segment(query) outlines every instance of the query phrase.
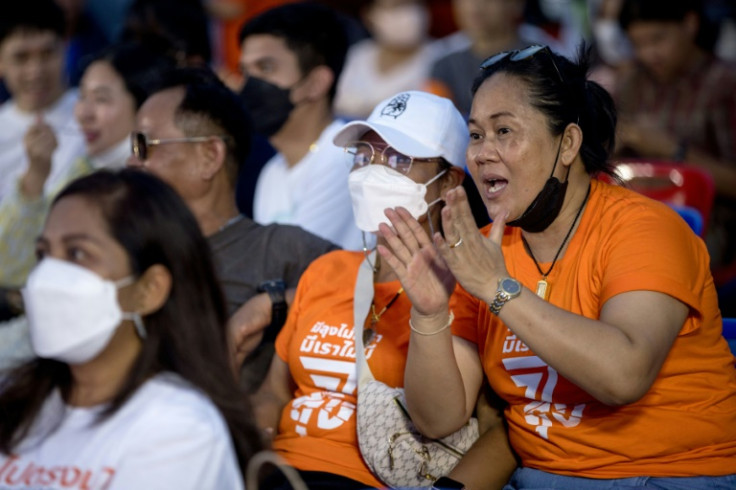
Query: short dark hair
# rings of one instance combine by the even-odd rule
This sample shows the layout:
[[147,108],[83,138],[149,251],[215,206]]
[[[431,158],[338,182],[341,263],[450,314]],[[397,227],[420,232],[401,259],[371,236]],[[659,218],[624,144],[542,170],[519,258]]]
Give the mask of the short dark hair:
[[65,35],[66,25],[64,13],[54,0],[20,0],[16,1],[5,2],[2,8],[0,16],[0,44],[13,34],[20,31],[51,31],[60,38]]
[[[137,277],[154,265],[162,265],[171,273],[173,284],[169,296],[161,309],[144,317],[147,334],[140,353],[121,388],[100,416],[101,421],[119,410],[142,384],[155,374],[167,371],[176,373],[208,396],[223,415],[229,429],[242,467],[261,445],[246,396],[239,388],[229,365],[226,326],[227,317],[224,297],[214,269],[208,244],[189,208],[173,189],[155,176],[129,168],[117,171],[101,170],[74,181],[59,193],[51,206],[70,196],[78,196],[99,209],[111,235],[125,249],[133,275]],[[67,364],[50,359],[35,358],[11,372],[0,386],[0,452],[8,454],[22,441],[39,413],[47,396],[56,388],[67,394],[73,381]]]
[[561,134],[570,123],[577,123],[582,130],[583,140],[580,153],[586,172],[590,175],[605,173],[615,178],[614,164],[610,161],[610,156],[615,146],[615,132],[617,121],[617,114],[614,103],[609,93],[597,83],[588,79],[591,49],[584,43],[579,46],[577,61],[572,61],[546,48],[521,60],[513,61],[509,55],[481,71],[474,81],[472,91],[473,97],[482,83],[495,74],[502,73],[518,78],[528,86],[531,104],[546,116],[550,131],[556,135]]
[[302,74],[306,75],[317,66],[324,65],[330,68],[334,75],[334,80],[329,92],[329,99],[334,98],[337,82],[344,66],[348,43],[345,26],[336,11],[326,6],[310,2],[304,2],[285,5],[271,9],[250,20],[242,27],[239,38],[241,44],[249,35],[266,34],[284,39],[288,48],[295,53]]
[[141,44],[130,42],[111,46],[81,61],[85,71],[92,64],[98,61],[108,62],[115,72],[123,79],[126,89],[135,99],[136,107],[140,107],[156,86],[160,84],[162,74],[175,66],[175,60],[150,49]]
[[702,0],[624,0],[619,13],[619,22],[623,30],[627,31],[633,22],[682,22],[688,13],[693,13],[697,15],[700,25],[695,41],[698,46],[708,51],[712,50],[717,39],[718,28],[711,25],[705,15]]
[[177,110],[175,124],[188,136],[196,136],[193,131],[208,131],[225,136],[228,152],[226,164],[234,187],[239,170],[249,154],[252,134],[252,126],[247,112],[241,99],[221,81],[211,69],[206,67],[181,67],[166,71],[154,92],[159,92],[170,88],[183,87],[185,95]]
[[123,31],[121,36],[123,40],[134,40],[142,43],[153,49],[179,59],[182,65],[187,64],[191,58],[200,58],[205,63],[209,63],[211,59],[211,52],[206,11],[201,0],[134,0],[128,10]]

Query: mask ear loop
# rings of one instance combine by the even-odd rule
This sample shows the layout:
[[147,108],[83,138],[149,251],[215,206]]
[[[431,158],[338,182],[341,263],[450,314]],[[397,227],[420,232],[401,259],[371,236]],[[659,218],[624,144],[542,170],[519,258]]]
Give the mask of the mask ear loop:
[[363,251],[365,258],[366,262],[370,265],[374,273],[378,273],[378,269],[376,268],[375,261],[371,262],[369,255],[372,253],[375,247],[369,249],[366,238],[366,232],[361,230],[361,234],[363,245]]
[[142,317],[139,313],[135,312],[133,313],[123,313],[123,319],[133,321],[136,331],[140,339],[143,340],[147,337],[147,333]]
[[[140,313],[136,312],[131,313],[123,312],[122,317],[123,319],[133,321],[137,333],[140,339],[143,340],[147,337],[147,332]],[[137,279],[132,275],[129,276],[114,282],[115,286],[119,289],[134,283]]]
[[[443,201],[442,197],[438,197],[438,198],[428,204],[427,212],[426,213],[430,229],[430,233],[431,233],[430,237],[432,240],[435,233],[430,212],[432,206],[438,203]],[[448,171],[446,169],[439,173],[423,185],[426,187],[438,179]]]

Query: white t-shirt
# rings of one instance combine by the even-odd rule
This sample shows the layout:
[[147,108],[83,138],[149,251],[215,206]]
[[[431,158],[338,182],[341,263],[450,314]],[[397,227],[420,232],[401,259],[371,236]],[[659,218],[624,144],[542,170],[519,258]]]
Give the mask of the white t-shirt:
[[[79,408],[66,406],[57,390],[48,398],[29,436],[23,441],[12,458],[0,453],[0,489],[32,489],[36,490],[67,489],[81,490],[182,489],[243,489],[244,485],[228,430],[220,413],[208,398],[175,375],[167,372],[148,381],[113,415],[100,424],[94,424],[101,407]],[[55,425],[61,417],[61,425]]]
[[[65,177],[74,162],[85,154],[86,147],[83,135],[77,123],[73,113],[77,97],[77,90],[71,89],[64,93],[55,104],[43,112],[42,119],[54,129],[58,145],[52,156],[52,169],[45,185],[45,192],[58,188],[60,179]],[[0,200],[11,190],[28,165],[23,139],[28,129],[36,120],[37,114],[22,112],[11,99],[0,106]]]
[[355,224],[348,186],[348,176],[350,168],[343,149],[334,145],[332,141],[334,136],[344,124],[342,121],[333,121],[322,133],[311,151],[295,165],[291,169],[281,154],[277,154],[268,161],[262,170],[257,182],[254,199],[254,219],[261,224],[279,223],[297,225],[348,250],[361,250],[363,246],[362,234]]
[[364,119],[368,117],[376,105],[383,100],[402,91],[421,90],[425,85],[429,76],[431,66],[440,52],[438,44],[428,40],[415,55],[400,65],[387,72],[380,72],[378,68],[379,47],[373,39],[366,39],[355,44],[349,49],[344,68],[338,83],[334,106],[337,115],[354,119]]

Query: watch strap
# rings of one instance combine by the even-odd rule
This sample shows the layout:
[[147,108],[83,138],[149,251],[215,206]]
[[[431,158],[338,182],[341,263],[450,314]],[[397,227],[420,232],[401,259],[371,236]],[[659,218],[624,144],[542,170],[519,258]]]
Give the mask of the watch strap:
[[[489,306],[489,311],[495,315],[499,314],[502,307],[510,300],[518,296],[521,292],[521,284],[516,280],[508,277],[499,279],[496,295],[493,301]],[[503,281],[509,281],[517,287],[517,291],[510,293],[502,286]]]
[[267,293],[272,303],[271,316],[271,321],[269,325],[264,331],[262,342],[274,342],[281,328],[286,320],[288,308],[285,298],[285,294],[286,286],[284,280],[271,280],[263,282],[259,286],[258,291]]

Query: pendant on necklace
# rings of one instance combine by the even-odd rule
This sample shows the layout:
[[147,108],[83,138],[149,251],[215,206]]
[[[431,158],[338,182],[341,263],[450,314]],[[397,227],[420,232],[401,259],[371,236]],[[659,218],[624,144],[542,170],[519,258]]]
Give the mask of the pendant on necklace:
[[363,334],[363,341],[364,347],[367,347],[368,345],[372,340],[374,336],[374,330],[372,326],[370,328],[364,329]]
[[545,277],[542,278],[542,279],[538,281],[537,286],[536,292],[537,296],[538,296],[544,300],[547,300],[548,292],[548,282],[547,282]]

